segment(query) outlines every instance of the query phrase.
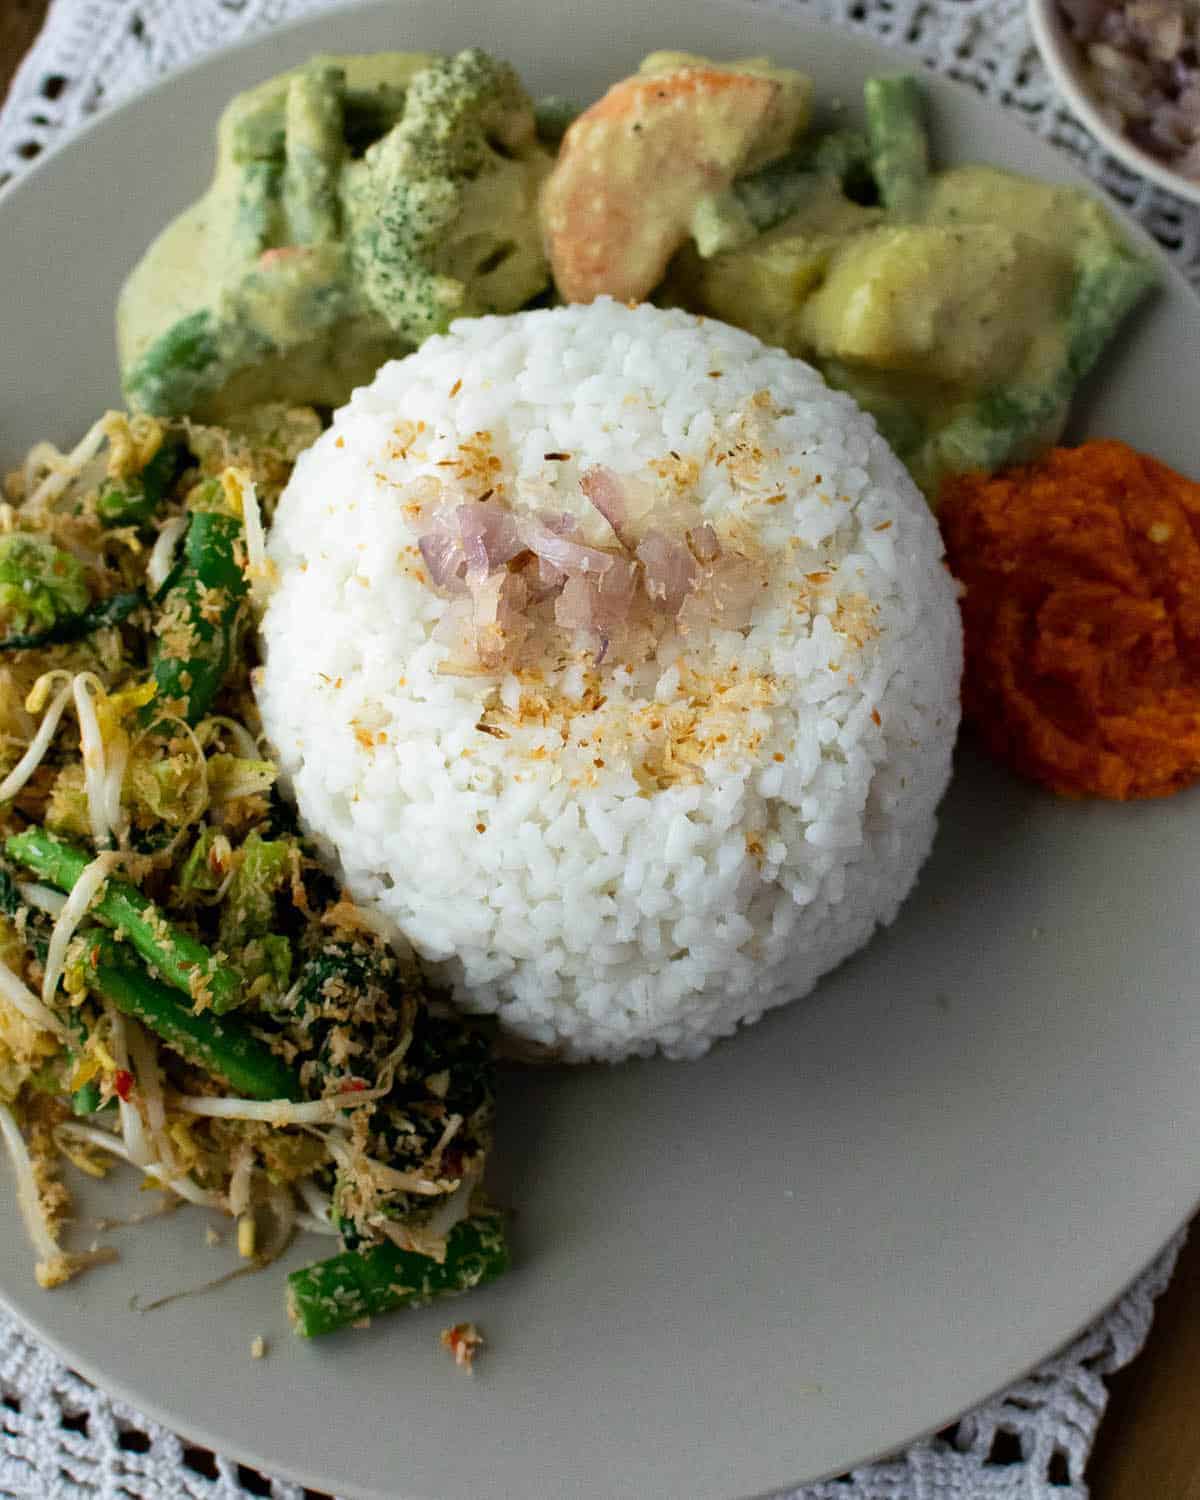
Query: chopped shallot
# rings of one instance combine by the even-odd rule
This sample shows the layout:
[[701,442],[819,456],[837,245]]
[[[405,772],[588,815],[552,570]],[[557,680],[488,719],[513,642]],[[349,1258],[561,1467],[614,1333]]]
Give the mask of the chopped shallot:
[[508,508],[493,501],[476,501],[458,507],[456,515],[468,572],[483,576],[508,562],[523,549],[514,514]]
[[580,487],[584,495],[608,522],[614,532],[626,547],[631,547],[631,541],[625,530],[627,509],[624,492],[620,481],[610,469],[597,465],[586,469],[580,477]]
[[[533,611],[553,600],[553,623],[566,632],[591,632],[597,642],[597,664],[603,661],[616,631],[638,619],[644,627],[653,613],[675,619],[684,632],[707,623],[730,629],[745,628],[764,582],[761,569],[740,553],[725,551],[711,522],[686,526],[687,516],[680,506],[654,511],[651,487],[594,465],[580,476],[581,491],[612,528],[618,547],[598,547],[582,541],[577,520],[569,513],[520,514],[491,496],[434,512],[418,541],[433,587],[452,600],[435,629],[435,638],[451,647],[439,670],[453,674],[497,671],[514,663],[535,626]],[[641,532],[640,522],[652,513],[660,525]],[[664,527],[679,521],[678,535]]]
[[656,609],[673,616],[678,614],[685,600],[696,588],[700,577],[700,568],[684,541],[668,537],[658,530],[650,530],[637,547],[637,557],[643,566],[646,592]]
[[596,574],[606,571],[616,560],[616,554],[575,541],[561,532],[554,530],[541,519],[523,518],[520,524],[522,540],[527,548],[552,566],[568,574],[592,573]]

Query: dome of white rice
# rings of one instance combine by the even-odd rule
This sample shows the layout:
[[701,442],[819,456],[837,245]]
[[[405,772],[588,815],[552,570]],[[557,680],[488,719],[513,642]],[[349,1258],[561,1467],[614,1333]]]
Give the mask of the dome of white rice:
[[[306,826],[332,855],[352,895],[396,925],[471,1011],[494,1013],[511,1032],[573,1060],[661,1051],[688,1058],[769,1008],[797,997],[895,916],[930,848],[957,727],[961,648],[957,608],[934,518],[870,418],[805,364],[717,321],[605,302],[459,323],[361,388],[298,465],[280,504],[269,546],[280,576],[263,624],[262,714]],[[753,560],[763,579],[747,622],[660,614],[656,628],[611,641],[555,627],[551,601],[512,660],[465,666],[443,618],[458,605],[433,581],[419,546],[436,512],[485,497],[526,518],[552,513],[592,546],[618,545],[579,481],[599,464],[666,528],[709,522],[727,550]]]

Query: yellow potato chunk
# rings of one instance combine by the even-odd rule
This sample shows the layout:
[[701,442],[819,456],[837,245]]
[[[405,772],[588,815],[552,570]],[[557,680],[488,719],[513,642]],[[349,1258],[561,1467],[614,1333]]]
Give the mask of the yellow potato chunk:
[[1060,317],[1072,283],[1069,260],[1028,235],[992,223],[947,225],[906,225],[873,229],[847,242],[832,259],[825,282],[806,302],[801,321],[806,340],[818,356],[881,369],[928,375],[969,386],[1005,380],[1021,363],[1038,334]]

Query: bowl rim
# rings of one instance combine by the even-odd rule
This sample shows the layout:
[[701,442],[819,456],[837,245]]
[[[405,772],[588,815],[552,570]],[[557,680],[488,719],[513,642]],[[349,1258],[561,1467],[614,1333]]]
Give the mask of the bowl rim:
[[1054,84],[1070,109],[1107,150],[1127,168],[1188,203],[1200,206],[1200,182],[1185,177],[1132,142],[1105,119],[1082,83],[1080,58],[1074,42],[1067,34],[1058,9],[1058,0],[1028,0],[1027,9],[1034,42]]

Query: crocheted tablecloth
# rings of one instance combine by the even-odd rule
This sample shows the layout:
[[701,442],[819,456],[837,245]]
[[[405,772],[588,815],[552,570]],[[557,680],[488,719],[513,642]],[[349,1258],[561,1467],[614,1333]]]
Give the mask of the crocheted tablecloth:
[[[1181,1236],[1097,1324],[1056,1358],[946,1431],[886,1461],[865,1467],[842,1480],[805,1487],[787,1500],[1085,1500],[1084,1469],[1107,1398],[1104,1378],[1135,1356],[1150,1329],[1154,1300],[1168,1283]],[[0,1495],[52,1500],[247,1500],[250,1496],[303,1500],[303,1490],[192,1446],[81,1379],[12,1320],[0,1313]],[[43,150],[105,108],[205,52],[320,7],[326,0],[55,0],[45,29],[19,72],[0,118],[0,188],[29,168]],[[1152,233],[1200,288],[1200,211],[1155,188],[1110,159],[1058,102],[1030,41],[1021,0],[764,0],[886,40],[1020,113],[1030,127],[1076,157],[1086,171]]]

